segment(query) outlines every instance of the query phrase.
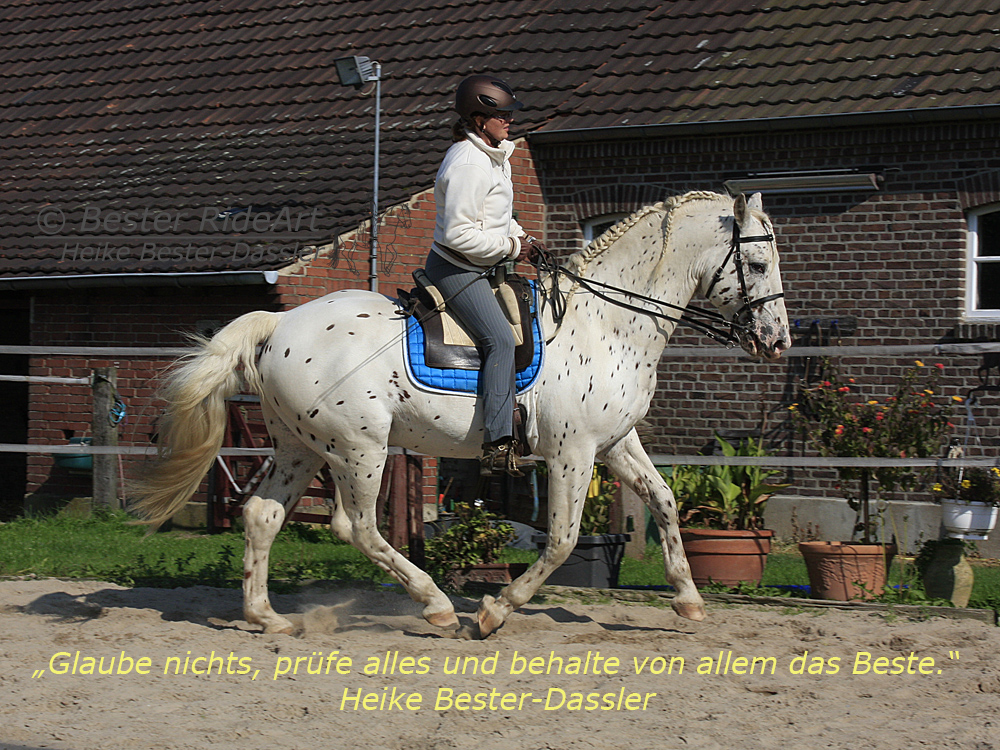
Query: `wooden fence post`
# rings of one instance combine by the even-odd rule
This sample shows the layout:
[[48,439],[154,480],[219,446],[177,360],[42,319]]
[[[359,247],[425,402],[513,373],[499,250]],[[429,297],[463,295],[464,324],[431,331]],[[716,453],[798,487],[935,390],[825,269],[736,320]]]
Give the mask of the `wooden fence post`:
[[389,456],[384,471],[390,471],[391,475],[388,508],[387,506],[389,544],[397,550],[404,548],[408,542],[408,525],[407,521],[408,513],[408,473],[406,455],[393,454]]
[[[92,388],[93,396],[92,446],[118,446],[118,425],[111,420],[111,413],[116,401],[117,370],[113,367],[94,368]],[[118,494],[119,475],[117,454],[93,454],[92,489],[92,503],[94,507],[103,507],[109,509],[120,509],[121,503]]]
[[410,561],[423,570],[426,564],[423,510],[423,460],[418,456],[406,455],[407,477],[407,523],[408,549]]
[[409,559],[420,568],[424,566],[423,501],[422,492],[423,474],[421,457],[408,454],[394,454],[389,457],[384,472],[391,472],[388,509],[389,542],[397,551],[407,547]]

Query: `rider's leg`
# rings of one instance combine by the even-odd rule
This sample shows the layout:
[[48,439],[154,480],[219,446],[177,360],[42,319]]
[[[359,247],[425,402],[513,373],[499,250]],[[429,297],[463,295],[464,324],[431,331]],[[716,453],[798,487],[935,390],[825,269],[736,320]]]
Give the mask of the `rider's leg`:
[[508,320],[501,309],[488,280],[476,272],[465,270],[432,253],[426,267],[427,274],[444,296],[449,308],[464,324],[480,345],[483,357],[480,387],[484,419],[484,443],[488,445],[509,441],[513,434],[513,413],[515,401],[514,360],[515,341]]

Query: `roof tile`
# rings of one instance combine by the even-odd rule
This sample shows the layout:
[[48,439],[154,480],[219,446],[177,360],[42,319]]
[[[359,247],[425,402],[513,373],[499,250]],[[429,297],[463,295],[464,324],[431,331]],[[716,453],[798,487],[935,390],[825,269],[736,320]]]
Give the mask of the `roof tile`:
[[[105,254],[84,264],[66,248],[95,246],[100,235],[80,228],[87,207],[107,212],[169,211],[189,218],[157,241],[210,247],[221,239],[193,219],[204,211],[258,207],[316,210],[320,216],[309,239],[333,238],[365,220],[370,202],[374,104],[371,84],[358,91],[339,85],[332,62],[343,55],[365,55],[382,62],[382,205],[392,205],[431,185],[440,156],[448,146],[453,90],[464,76],[487,69],[509,79],[527,105],[514,124],[516,133],[786,117],[996,104],[1000,83],[996,61],[1000,8],[991,0],[764,0],[753,5],[727,0],[634,0],[625,8],[608,0],[328,0],[176,0],[168,4],[121,4],[106,0],[40,0],[7,4],[0,28],[0,61],[7,71],[0,87],[0,189],[8,214],[0,225],[0,275],[39,275],[87,271],[209,270],[278,267],[286,260],[235,254],[158,256],[138,265],[128,254],[119,262]],[[67,226],[50,234],[42,212],[52,207],[62,210]],[[143,237],[118,234],[112,239],[130,252],[141,250]]]

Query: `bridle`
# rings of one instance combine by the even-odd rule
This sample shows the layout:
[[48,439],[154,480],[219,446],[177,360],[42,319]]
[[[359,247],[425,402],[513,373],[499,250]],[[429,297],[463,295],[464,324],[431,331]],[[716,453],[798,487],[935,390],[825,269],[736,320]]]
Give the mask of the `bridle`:
[[705,297],[710,297],[712,291],[716,285],[722,278],[723,273],[730,260],[734,260],[740,291],[740,301],[744,304],[733,316],[734,323],[754,308],[784,297],[783,291],[755,300],[750,301],[745,275],[744,265],[741,247],[743,243],[760,242],[774,242],[775,238],[773,233],[743,237],[740,231],[738,223],[734,219],[732,235],[729,252],[714,274],[705,293]]
[[[747,326],[740,322],[743,316],[755,308],[784,296],[783,291],[754,300],[750,299],[746,282],[741,244],[752,242],[774,242],[773,232],[765,235],[742,236],[734,217],[733,231],[728,253],[713,275],[705,295],[707,297],[722,278],[730,260],[734,260],[740,291],[740,299],[743,304],[730,321],[716,311],[687,308],[643,295],[633,291],[583,277],[562,266],[556,266],[547,252],[541,251],[536,264],[539,273],[548,272],[551,280],[550,288],[544,291],[544,299],[552,308],[556,330],[548,340],[552,340],[559,329],[566,312],[566,300],[559,284],[559,276],[563,275],[600,299],[622,308],[693,328],[721,343],[731,346],[738,342],[737,332],[748,332]],[[681,315],[672,315],[611,297],[609,293],[622,295],[636,301],[678,311]]]

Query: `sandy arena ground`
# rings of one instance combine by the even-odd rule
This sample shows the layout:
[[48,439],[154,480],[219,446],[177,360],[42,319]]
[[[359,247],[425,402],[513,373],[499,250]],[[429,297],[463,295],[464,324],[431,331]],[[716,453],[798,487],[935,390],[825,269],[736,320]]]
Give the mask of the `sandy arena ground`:
[[[273,599],[278,611],[303,613],[304,636],[263,635],[241,620],[240,592],[202,587],[171,590],[121,588],[111,583],[51,580],[0,581],[0,747],[87,750],[109,748],[267,748],[340,748],[522,750],[585,748],[709,748],[1000,749],[1000,629],[984,623],[936,618],[922,622],[889,615],[710,604],[708,620],[693,624],[658,606],[616,603],[593,605],[565,602],[529,605],[486,642],[444,637],[420,618],[418,606],[393,591],[350,588]],[[475,603],[461,599],[461,608],[471,612]]]

